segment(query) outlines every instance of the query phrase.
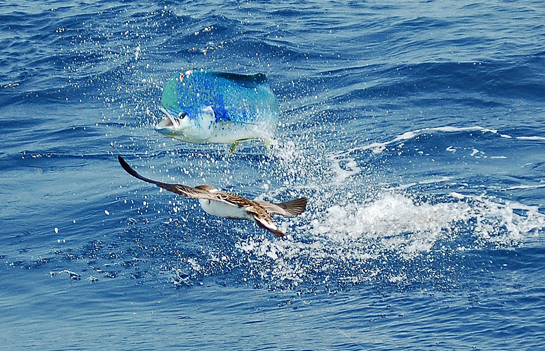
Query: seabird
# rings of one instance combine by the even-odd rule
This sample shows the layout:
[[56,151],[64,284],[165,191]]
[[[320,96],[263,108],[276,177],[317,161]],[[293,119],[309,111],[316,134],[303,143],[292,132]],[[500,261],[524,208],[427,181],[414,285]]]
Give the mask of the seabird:
[[118,158],[119,162],[125,171],[134,177],[180,195],[190,198],[198,199],[200,204],[204,211],[212,215],[232,219],[254,220],[258,226],[267,230],[279,237],[283,237],[286,235],[277,228],[271,216],[273,214],[289,217],[294,217],[304,212],[306,208],[307,202],[307,198],[300,198],[286,202],[276,204],[264,201],[256,200],[251,200],[237,194],[221,191],[214,187],[209,185],[200,185],[195,187],[191,187],[180,184],[172,184],[155,181],[138,174],[120,155]]

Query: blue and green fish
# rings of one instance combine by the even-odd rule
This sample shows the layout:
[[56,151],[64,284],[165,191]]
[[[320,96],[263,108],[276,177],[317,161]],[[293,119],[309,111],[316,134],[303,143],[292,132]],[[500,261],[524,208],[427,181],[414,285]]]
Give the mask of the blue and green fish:
[[165,117],[156,127],[157,131],[166,136],[190,143],[233,143],[233,147],[241,141],[259,139],[267,143],[272,138],[279,118],[279,103],[271,89],[264,74],[247,75],[199,70],[189,70],[177,75],[167,83],[162,96],[162,107]]

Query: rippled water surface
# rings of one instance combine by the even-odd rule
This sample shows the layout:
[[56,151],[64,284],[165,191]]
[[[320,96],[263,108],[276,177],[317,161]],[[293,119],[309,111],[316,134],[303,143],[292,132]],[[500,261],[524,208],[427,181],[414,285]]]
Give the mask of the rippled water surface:
[[[141,350],[162,349],[435,350],[534,350],[545,344],[545,240],[545,12],[540,3],[493,1],[483,5],[465,1],[351,2],[323,1],[286,2],[244,1],[175,2],[43,1],[3,2],[0,17],[0,224],[0,341],[10,349]],[[281,105],[280,125],[269,151],[259,142],[244,143],[231,155],[225,145],[192,145],[169,139],[155,132],[162,89],[168,79],[181,70],[200,68],[241,73],[265,73]],[[253,198],[280,201],[306,195],[310,206],[302,216],[277,221],[288,237],[282,241],[251,223],[209,217],[196,203],[129,177],[119,166],[116,155],[123,155],[139,172],[154,179],[193,186],[206,183]]]

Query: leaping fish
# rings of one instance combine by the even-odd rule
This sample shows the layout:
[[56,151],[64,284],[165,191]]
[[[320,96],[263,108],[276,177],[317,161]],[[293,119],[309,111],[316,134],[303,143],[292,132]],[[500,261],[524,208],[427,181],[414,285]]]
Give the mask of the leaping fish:
[[258,226],[267,230],[279,237],[285,237],[284,233],[278,229],[271,216],[272,215],[280,215],[288,217],[294,217],[304,212],[307,204],[307,199],[303,197],[286,202],[276,204],[264,201],[256,200],[251,200],[237,194],[227,192],[223,192],[210,185],[200,185],[195,187],[191,187],[180,184],[176,184],[164,183],[152,180],[141,175],[131,168],[125,160],[120,156],[118,157],[119,162],[125,171],[134,177],[180,195],[190,198],[198,199],[201,206],[204,211],[212,215],[227,218],[234,219],[253,220]]
[[155,128],[159,133],[172,138],[191,143],[231,143],[235,145],[244,140],[261,139],[267,144],[274,134],[279,117],[279,103],[267,82],[267,77],[263,74],[247,75],[199,70],[188,70],[177,75],[168,81],[163,92],[161,102],[165,117]]

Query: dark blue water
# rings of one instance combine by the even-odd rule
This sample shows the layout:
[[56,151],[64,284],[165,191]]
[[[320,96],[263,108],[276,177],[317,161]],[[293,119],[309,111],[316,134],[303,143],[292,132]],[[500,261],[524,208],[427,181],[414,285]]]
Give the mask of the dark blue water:
[[[262,1],[210,2],[37,1],[1,2],[0,30],[0,341],[5,349],[96,350],[226,349],[363,350],[536,350],[545,343],[545,53],[545,11],[541,3],[497,1],[480,4],[465,1],[351,2],[321,1],[271,2]],[[259,143],[246,143],[231,156],[224,145],[190,145],[166,138],[153,131],[164,83],[179,70],[192,68],[266,74],[281,104],[281,123],[270,152]],[[281,241],[250,223],[208,217],[195,202],[174,196],[128,176],[116,163],[119,153],[147,177],[193,185],[207,183],[251,197],[282,201],[299,196],[309,197],[309,208],[303,216],[278,222],[289,238]]]

